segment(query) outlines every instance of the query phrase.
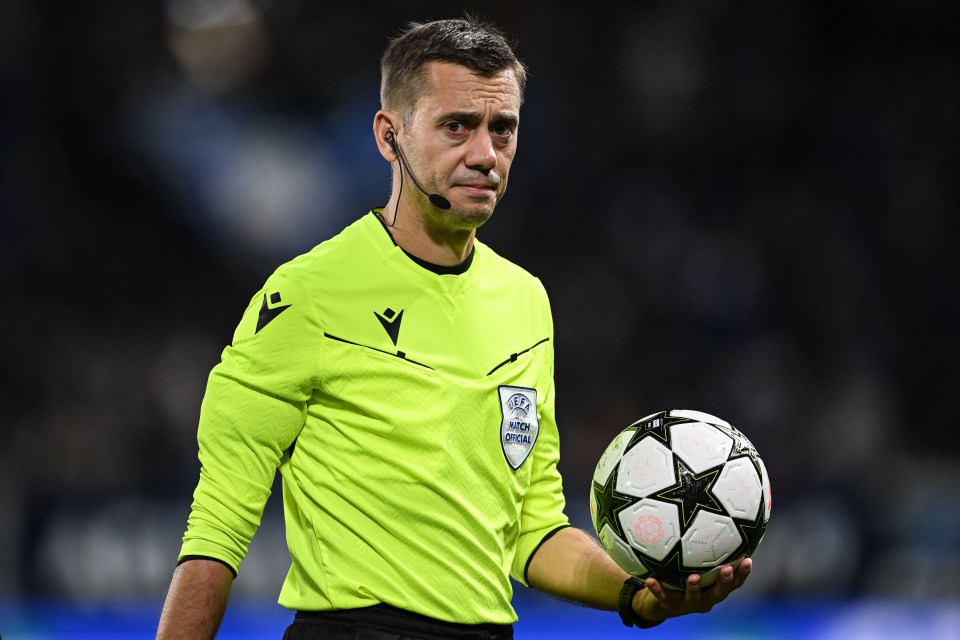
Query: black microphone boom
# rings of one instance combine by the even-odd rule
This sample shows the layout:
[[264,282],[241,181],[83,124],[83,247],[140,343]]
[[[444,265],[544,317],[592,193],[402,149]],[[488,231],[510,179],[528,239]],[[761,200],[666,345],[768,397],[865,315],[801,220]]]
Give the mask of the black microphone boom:
[[413,174],[399,148],[398,144],[392,131],[388,131],[385,135],[385,139],[391,146],[400,160],[403,168],[406,168],[407,172],[414,184],[420,191],[426,195],[431,203],[438,208],[445,210],[452,208],[449,200],[438,194],[432,194],[428,192],[422,187]]

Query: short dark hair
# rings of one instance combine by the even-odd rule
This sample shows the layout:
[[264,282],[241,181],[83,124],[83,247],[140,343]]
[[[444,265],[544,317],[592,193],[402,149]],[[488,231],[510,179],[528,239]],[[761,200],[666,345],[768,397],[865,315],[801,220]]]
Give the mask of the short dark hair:
[[505,70],[513,70],[519,87],[522,103],[527,74],[525,65],[519,61],[503,33],[497,28],[468,15],[461,19],[442,20],[425,23],[410,23],[402,34],[391,40],[381,59],[381,101],[383,108],[407,113],[413,106],[426,89],[423,71],[427,62],[440,61],[458,63],[487,78]]

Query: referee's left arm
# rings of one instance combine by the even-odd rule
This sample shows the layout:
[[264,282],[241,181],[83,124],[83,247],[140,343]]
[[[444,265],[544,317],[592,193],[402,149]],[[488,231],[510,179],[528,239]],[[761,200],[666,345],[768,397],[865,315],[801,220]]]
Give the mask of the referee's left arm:
[[[620,593],[629,575],[617,565],[594,539],[582,530],[568,527],[558,532],[543,543],[536,551],[530,561],[527,576],[530,586],[567,600],[573,600],[592,607],[614,611],[618,610]],[[634,595],[631,606],[635,614],[639,617],[638,626],[652,626],[672,617],[693,613],[704,613],[723,600],[735,589],[743,584],[752,567],[750,559],[744,559],[735,570],[728,565],[723,567],[716,582],[708,588],[700,589],[699,577],[688,579],[686,592],[667,591],[654,578],[647,578],[644,588]]]

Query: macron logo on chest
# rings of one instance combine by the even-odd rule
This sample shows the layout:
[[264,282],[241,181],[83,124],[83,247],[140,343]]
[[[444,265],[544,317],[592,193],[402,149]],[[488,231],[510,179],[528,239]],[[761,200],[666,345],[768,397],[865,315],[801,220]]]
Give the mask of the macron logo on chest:
[[394,312],[389,306],[382,314],[375,312],[374,313],[377,318],[390,338],[394,346],[397,346],[403,313],[402,309],[398,312]]

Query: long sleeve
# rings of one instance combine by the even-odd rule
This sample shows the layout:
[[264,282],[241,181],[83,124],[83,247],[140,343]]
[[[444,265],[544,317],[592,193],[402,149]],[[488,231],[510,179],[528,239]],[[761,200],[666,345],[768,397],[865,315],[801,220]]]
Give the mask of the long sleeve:
[[201,408],[198,435],[201,472],[179,557],[204,556],[222,560],[236,572],[256,531],[278,467],[303,426],[306,415],[306,405],[317,383],[322,334],[308,295],[293,278],[279,272],[273,276],[250,303],[235,333],[233,344],[224,350],[221,361],[211,372]]

